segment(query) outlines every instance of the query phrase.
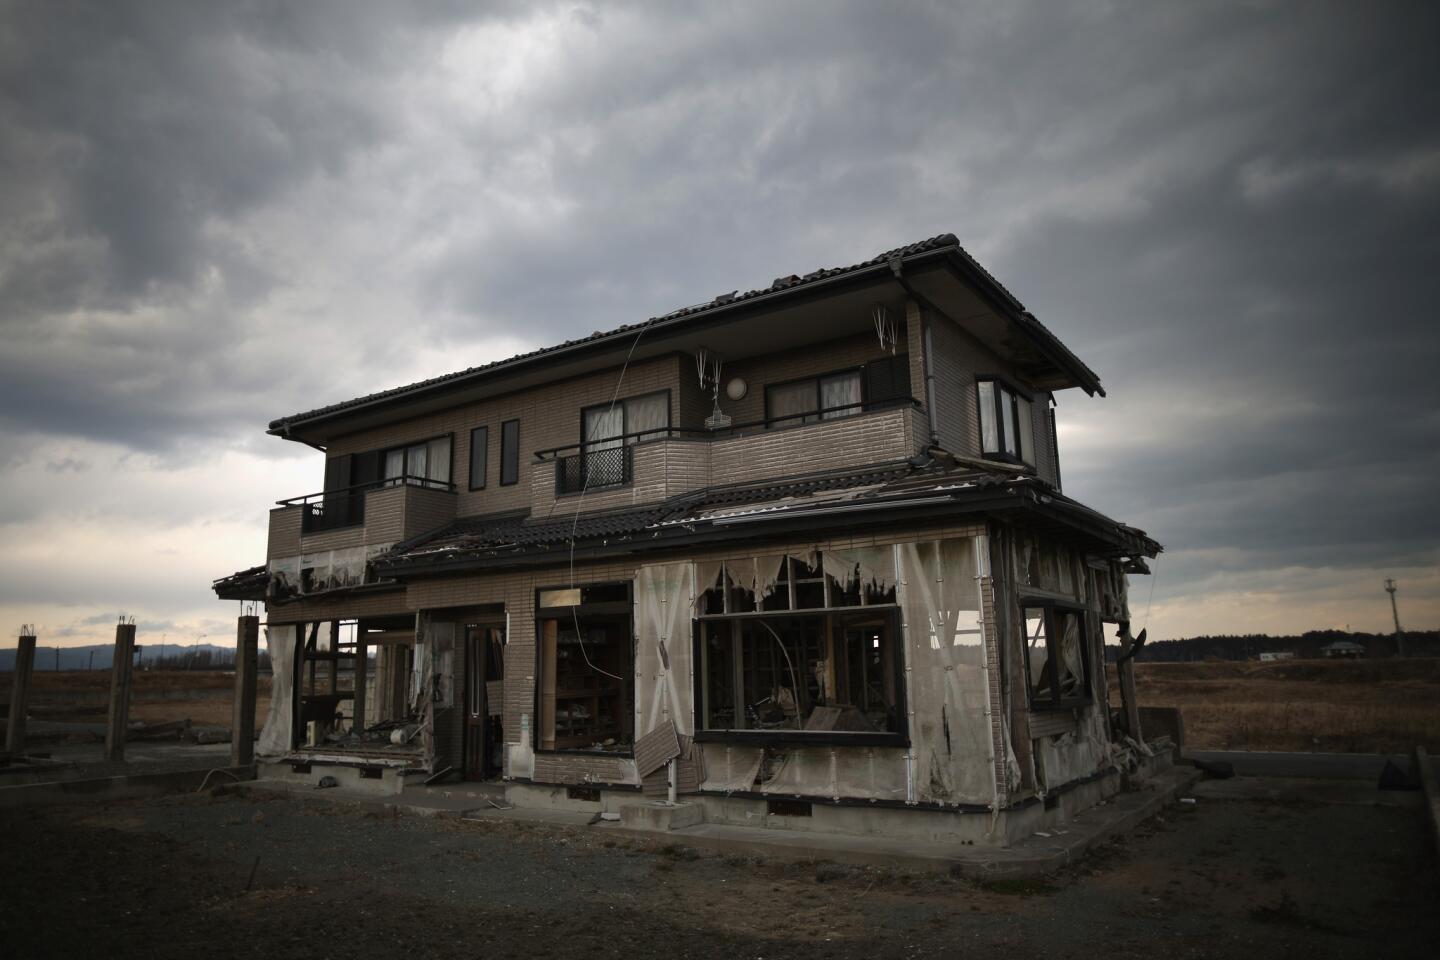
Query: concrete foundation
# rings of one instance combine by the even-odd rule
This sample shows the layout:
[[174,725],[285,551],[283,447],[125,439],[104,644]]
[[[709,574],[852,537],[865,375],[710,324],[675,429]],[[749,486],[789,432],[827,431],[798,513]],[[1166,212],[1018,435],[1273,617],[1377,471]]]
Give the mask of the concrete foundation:
[[621,823],[627,828],[654,831],[668,831],[694,826],[704,822],[704,814],[701,804],[690,802],[672,804],[661,801],[648,801],[643,803],[623,805],[620,810]]
[[307,771],[296,767],[305,765],[292,762],[262,762],[258,764],[258,777],[270,781],[307,785],[318,789],[322,777],[333,777],[339,786],[351,791],[374,797],[395,797],[401,794],[405,786],[404,768],[395,766],[365,767],[312,763]]

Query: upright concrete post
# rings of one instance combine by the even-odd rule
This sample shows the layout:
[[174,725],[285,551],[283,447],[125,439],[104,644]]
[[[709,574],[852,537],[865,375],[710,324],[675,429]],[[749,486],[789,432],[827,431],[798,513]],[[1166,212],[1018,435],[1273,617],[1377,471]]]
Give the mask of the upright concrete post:
[[135,623],[117,623],[112,666],[112,683],[105,748],[105,761],[123,761],[128,723],[128,711],[131,688],[131,670],[134,653]]
[[242,615],[237,620],[237,640],[235,662],[235,681],[231,738],[231,767],[247,766],[254,761],[255,714],[257,690],[256,678],[259,620],[258,616]]
[[353,671],[354,694],[352,702],[352,733],[361,734],[366,726],[365,718],[367,706],[368,660],[369,647],[364,638],[363,630],[357,627],[356,634],[355,657]]
[[6,751],[15,757],[24,753],[29,686],[34,664],[36,641],[33,628],[23,629],[18,639],[8,720],[6,743]]

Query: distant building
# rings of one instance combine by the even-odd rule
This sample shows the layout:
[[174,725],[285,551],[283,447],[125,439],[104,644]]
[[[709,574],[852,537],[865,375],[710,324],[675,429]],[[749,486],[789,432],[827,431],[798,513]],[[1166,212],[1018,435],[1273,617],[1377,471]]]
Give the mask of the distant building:
[[1363,645],[1348,641],[1337,641],[1320,647],[1321,653],[1327,658],[1359,658],[1365,655],[1366,649]]
[[1258,656],[1259,660],[1263,662],[1290,660],[1295,658],[1295,653],[1291,651],[1277,651],[1275,652],[1261,652]]

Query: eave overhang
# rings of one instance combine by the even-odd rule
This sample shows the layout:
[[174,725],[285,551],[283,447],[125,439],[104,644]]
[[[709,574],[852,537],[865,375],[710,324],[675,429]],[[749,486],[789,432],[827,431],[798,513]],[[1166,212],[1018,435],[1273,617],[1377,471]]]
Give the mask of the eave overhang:
[[1098,377],[1029,312],[1022,304],[960,246],[954,234],[946,234],[882,254],[861,264],[777,279],[769,288],[718,297],[706,303],[535,352],[275,420],[269,424],[269,434],[315,445],[330,435],[371,426],[403,403],[408,415],[416,404],[435,409],[527,388],[562,377],[693,348],[685,339],[710,328],[871,287],[895,288],[896,277],[929,278],[923,286],[934,292],[937,284],[959,284],[1003,320],[1011,346],[1027,354],[1033,376],[1043,389],[1054,391],[1076,385],[1090,393],[1104,395]]

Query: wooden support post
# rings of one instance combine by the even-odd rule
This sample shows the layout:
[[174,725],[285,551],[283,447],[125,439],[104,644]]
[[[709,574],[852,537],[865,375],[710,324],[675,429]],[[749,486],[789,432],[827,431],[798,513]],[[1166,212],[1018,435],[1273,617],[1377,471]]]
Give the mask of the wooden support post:
[[6,743],[6,751],[13,756],[23,755],[24,751],[29,687],[34,664],[36,638],[31,631],[19,635],[14,668],[12,692],[9,710]]
[[1127,732],[1135,741],[1143,743],[1134,675],[1134,657],[1126,659],[1118,664],[1118,669],[1122,699],[1126,720]]
[[357,624],[353,674],[354,682],[354,694],[352,702],[352,733],[359,734],[366,728],[366,688],[368,680],[368,645],[365,641],[362,627]]
[[239,616],[237,623],[237,640],[235,662],[235,680],[231,738],[231,766],[246,766],[254,762],[255,713],[257,690],[256,676],[259,621],[258,616]]
[[133,623],[121,623],[117,625],[112,665],[112,682],[104,758],[108,761],[124,761],[125,741],[128,726],[128,711],[131,688],[131,675],[136,629]]

